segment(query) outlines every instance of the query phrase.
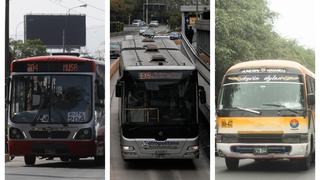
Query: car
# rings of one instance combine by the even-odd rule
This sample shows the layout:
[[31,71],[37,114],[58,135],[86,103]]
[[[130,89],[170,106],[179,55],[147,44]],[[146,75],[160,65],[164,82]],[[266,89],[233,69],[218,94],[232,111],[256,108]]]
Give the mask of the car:
[[141,20],[139,19],[134,19],[132,22],[132,26],[134,26],[139,27],[141,22]]
[[172,32],[168,35],[170,36],[170,40],[174,40],[181,39],[181,34],[178,32]]
[[143,35],[143,34],[148,28],[148,26],[142,26],[139,31],[139,35]]
[[111,42],[110,45],[110,59],[115,59],[119,57],[120,55],[121,46],[120,45],[118,42]]
[[155,31],[152,29],[147,29],[143,34],[144,37],[153,38],[155,35]]
[[149,26],[152,27],[158,27],[159,26],[159,22],[156,20],[154,20],[150,22]]

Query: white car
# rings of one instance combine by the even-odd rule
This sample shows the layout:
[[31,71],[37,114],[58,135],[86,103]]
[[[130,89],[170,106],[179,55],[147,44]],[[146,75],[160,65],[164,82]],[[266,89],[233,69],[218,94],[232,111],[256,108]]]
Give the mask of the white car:
[[158,27],[159,26],[159,22],[156,20],[152,21],[151,21],[149,25],[151,27]]
[[134,19],[132,22],[132,26],[134,26],[139,27],[141,23],[141,20],[139,19]]
[[139,33],[141,35],[149,28],[146,26],[144,26],[140,28]]

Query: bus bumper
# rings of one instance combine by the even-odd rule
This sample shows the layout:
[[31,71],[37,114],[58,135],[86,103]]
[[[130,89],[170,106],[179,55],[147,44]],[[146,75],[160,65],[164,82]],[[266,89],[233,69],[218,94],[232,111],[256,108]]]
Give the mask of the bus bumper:
[[51,157],[60,156],[68,156],[87,157],[94,156],[96,152],[96,144],[94,140],[86,141],[29,141],[9,140],[8,144],[9,148],[9,153],[10,155],[19,156],[29,155],[42,156],[53,156]]
[[[219,156],[226,157],[242,159],[286,159],[303,158],[307,156],[309,154],[310,148],[308,145],[308,143],[292,144],[277,143],[267,144],[252,143],[248,144],[240,143],[232,143],[234,144],[226,143],[217,143],[217,151],[219,155]],[[269,149],[268,150],[268,152],[264,153],[260,153],[255,151],[255,149],[259,149],[260,147]]]
[[156,141],[153,139],[127,139],[123,137],[121,144],[121,152],[123,159],[194,159],[199,158],[199,147],[198,138],[191,139],[183,141],[176,139],[171,139],[164,141]]

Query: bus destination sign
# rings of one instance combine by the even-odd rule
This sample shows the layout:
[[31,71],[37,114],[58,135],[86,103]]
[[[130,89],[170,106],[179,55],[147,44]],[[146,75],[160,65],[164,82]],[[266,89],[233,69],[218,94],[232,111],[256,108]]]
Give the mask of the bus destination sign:
[[250,75],[233,75],[227,76],[224,84],[234,83],[241,82],[292,82],[301,83],[302,81],[302,77],[298,75],[279,74],[256,74],[252,75],[248,74]]
[[183,75],[182,73],[172,72],[140,72],[139,75],[139,79],[142,80],[147,80],[164,79],[181,79]]
[[93,67],[92,62],[14,62],[13,64],[12,71],[15,72],[91,72],[93,71]]

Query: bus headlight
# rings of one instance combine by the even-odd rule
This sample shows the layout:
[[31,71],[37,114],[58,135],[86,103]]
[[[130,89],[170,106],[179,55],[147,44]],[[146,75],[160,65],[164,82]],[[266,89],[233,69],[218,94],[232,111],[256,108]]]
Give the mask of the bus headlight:
[[24,139],[25,137],[20,129],[11,127],[9,130],[9,135],[10,139]]
[[238,141],[238,135],[236,134],[217,134],[216,137],[216,143],[237,143]]
[[130,146],[122,146],[123,151],[133,151],[134,149],[134,147]]
[[193,145],[195,146],[190,146],[186,149],[189,151],[198,151],[199,150],[199,146],[197,145]]
[[306,133],[302,134],[284,134],[282,139],[283,143],[307,143],[308,141],[308,134]]
[[85,129],[80,129],[77,133],[75,137],[75,139],[82,139],[80,140],[87,139],[91,139],[92,137],[92,132],[91,128],[83,128]]

